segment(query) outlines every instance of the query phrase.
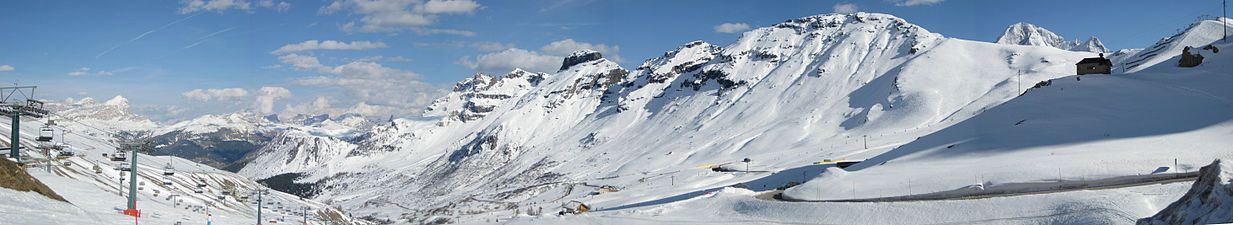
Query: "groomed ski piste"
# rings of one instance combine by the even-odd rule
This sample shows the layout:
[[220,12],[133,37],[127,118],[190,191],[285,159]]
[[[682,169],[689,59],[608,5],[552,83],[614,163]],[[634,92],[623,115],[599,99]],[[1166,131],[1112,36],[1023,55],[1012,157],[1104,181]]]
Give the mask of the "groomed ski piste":
[[[121,168],[129,168],[129,161],[112,161],[110,157],[121,147],[114,132],[126,130],[124,126],[108,126],[108,124],[141,124],[114,118],[111,122],[92,120],[80,121],[55,113],[47,118],[55,122],[52,143],[68,143],[73,156],[56,159],[61,151],[51,149],[52,161],[49,172],[48,157],[42,150],[35,149],[40,143],[35,140],[47,120],[23,119],[21,125],[22,157],[28,173],[64,198],[67,202],[54,200],[33,192],[22,192],[0,188],[0,212],[0,224],[257,224],[257,198],[255,190],[268,189],[245,177],[180,158],[169,156],[152,156],[141,153],[136,154],[138,165],[137,209],[141,212],[140,218],[124,215],[129,185],[127,172],[121,172]],[[262,214],[265,224],[302,224],[304,212],[309,215],[309,224],[369,224],[365,221],[351,219],[346,213],[331,206],[284,193],[270,190],[262,198],[264,204]],[[127,112],[127,105],[122,98],[116,98],[100,107],[122,107],[121,112]],[[165,175],[168,165],[172,166],[173,175]],[[0,128],[8,130],[12,127],[6,122]],[[6,146],[9,140],[7,135],[1,138]],[[7,160],[9,151],[5,149],[4,153]]]

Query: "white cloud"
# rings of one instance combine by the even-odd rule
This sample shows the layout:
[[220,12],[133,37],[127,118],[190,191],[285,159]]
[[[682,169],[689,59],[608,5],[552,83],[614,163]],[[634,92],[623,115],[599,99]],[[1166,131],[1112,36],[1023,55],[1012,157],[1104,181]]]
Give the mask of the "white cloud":
[[224,100],[247,96],[249,92],[241,88],[222,88],[220,89],[195,89],[181,94],[190,99],[199,101]]
[[535,72],[552,72],[557,70],[562,63],[563,57],[540,54],[540,53],[517,48],[505,49],[507,50],[482,55],[478,56],[473,59],[465,57],[459,60],[459,64],[466,66],[477,72],[489,74],[504,74],[518,68]]
[[859,9],[857,5],[853,3],[838,3],[833,6],[833,9],[835,13],[847,14],[856,13]]
[[481,51],[499,51],[507,49],[514,48],[514,44],[509,44],[497,42],[474,42],[469,44],[469,46]]
[[535,72],[554,72],[560,67],[564,57],[578,50],[594,50],[602,53],[604,57],[615,62],[620,62],[619,46],[613,46],[580,42],[570,39],[565,39],[553,42],[541,47],[539,52],[510,47],[505,50],[481,55],[473,58],[469,57],[464,57],[458,60],[458,63],[478,72],[489,74],[504,74],[518,68]]
[[424,12],[431,13],[454,13],[469,14],[480,8],[479,4],[473,1],[467,0],[430,0],[423,5]]
[[339,28],[345,31],[358,30],[362,32],[390,32],[411,31],[421,35],[446,34],[469,36],[474,36],[475,32],[462,30],[427,28],[438,21],[440,15],[455,14],[471,14],[484,7],[474,1],[470,0],[337,0],[319,9],[320,14],[331,14],[343,11],[349,11],[349,14],[360,15],[360,20],[346,23]]
[[290,3],[283,1],[285,2],[277,2],[276,4],[274,0],[261,0],[258,2],[258,6],[262,7],[269,8],[276,10],[278,12],[284,12],[289,10],[291,6]]
[[577,42],[572,39],[566,39],[550,43],[542,47],[540,50],[549,55],[566,56],[578,50],[592,50],[597,51],[604,55],[604,57],[616,62],[620,62],[622,60],[619,54],[619,46],[610,46],[602,44],[594,44],[582,42]]
[[[230,10],[252,11],[253,7],[253,3],[248,0],[181,0],[181,6],[177,12],[181,14],[188,14],[200,11],[209,11],[222,12]],[[259,0],[256,5],[259,7],[273,9],[279,12],[283,12],[290,9],[290,3],[283,1],[275,3],[275,0]]]
[[713,31],[720,33],[738,33],[752,29],[750,25],[745,23],[722,23],[724,24],[717,25],[713,27]]
[[[319,98],[313,102],[297,105],[288,105],[281,113],[293,115],[297,113],[328,112],[353,112],[368,116],[406,115],[420,111],[436,97],[444,93],[444,89],[421,81],[421,76],[416,73],[382,65],[378,61],[386,60],[386,57],[366,57],[350,60],[350,62],[335,66],[324,65],[314,56],[293,53],[280,56],[280,60],[296,70],[317,72],[321,74],[297,79],[291,83],[299,86],[312,87],[338,91],[342,94],[327,98]],[[272,109],[272,101],[261,101],[259,97],[258,109]],[[400,57],[393,57],[389,60],[406,60]],[[381,109],[379,114],[370,114],[379,111],[374,109]]]
[[445,34],[462,36],[469,37],[477,35],[477,33],[472,31],[452,29],[425,28],[411,28],[411,30],[417,34],[422,35],[428,35]]
[[289,116],[300,114],[305,114],[309,115],[320,114],[340,115],[349,113],[353,113],[370,117],[384,117],[392,115],[407,115],[410,111],[406,109],[394,106],[378,105],[374,105],[363,101],[348,105],[341,104],[327,96],[318,96],[312,101],[306,102],[296,105],[287,104],[280,114]]
[[382,48],[386,48],[388,47],[385,43],[381,42],[360,41],[344,42],[333,40],[326,40],[322,41],[314,40],[308,40],[303,42],[294,44],[288,44],[281,47],[270,53],[273,54],[282,54],[305,51],[322,50],[362,50]]
[[7,65],[0,65],[0,72],[7,72],[14,71],[15,69],[13,66],[9,65],[5,64]]
[[480,41],[475,42],[455,41],[451,41],[449,42],[416,42],[412,44],[416,47],[438,47],[461,48],[473,48],[480,51],[489,52],[500,51],[516,47],[512,44],[498,42]]
[[292,97],[292,93],[287,89],[283,87],[269,86],[263,86],[257,92],[254,104],[258,111],[264,114],[269,114],[274,113],[273,106],[274,106],[274,102],[280,99]]
[[87,76],[91,75],[102,76],[108,76],[113,75],[113,73],[108,71],[103,70],[93,71],[91,68],[87,67],[82,67],[78,69],[68,73],[66,75],[73,77]]
[[320,63],[317,57],[307,55],[291,54],[279,56],[280,61],[291,66],[293,69],[300,70],[319,70],[323,69],[327,67]]
[[897,6],[910,6],[927,5],[931,5],[943,2],[945,0],[892,0],[892,3]]

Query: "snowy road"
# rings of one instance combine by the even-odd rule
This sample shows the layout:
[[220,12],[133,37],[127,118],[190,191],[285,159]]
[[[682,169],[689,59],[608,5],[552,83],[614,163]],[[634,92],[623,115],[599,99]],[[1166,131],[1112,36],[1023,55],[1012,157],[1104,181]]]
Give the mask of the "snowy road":
[[965,200],[1016,196],[1046,194],[1086,190],[1100,190],[1182,182],[1193,182],[1198,176],[1197,172],[1161,175],[1152,175],[1116,178],[1104,180],[1082,181],[1082,183],[1069,185],[1060,183],[1055,188],[1020,191],[1001,191],[972,194],[956,194],[948,192],[966,191],[962,189],[953,191],[904,196],[877,198],[836,200],[809,200],[785,198],[781,195],[784,190],[774,190],[761,193],[755,196],[757,199],[776,201],[799,202],[894,202],[917,201],[956,200]]

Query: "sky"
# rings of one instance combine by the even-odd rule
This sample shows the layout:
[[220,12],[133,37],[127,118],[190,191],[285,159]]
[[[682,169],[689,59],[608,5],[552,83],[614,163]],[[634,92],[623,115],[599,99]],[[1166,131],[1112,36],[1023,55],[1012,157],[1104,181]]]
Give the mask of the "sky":
[[122,94],[138,113],[161,121],[181,120],[202,115],[241,111],[280,115],[357,113],[375,118],[415,116],[428,104],[451,89],[454,83],[478,72],[499,75],[516,68],[553,73],[565,55],[580,49],[596,50],[630,69],[694,39],[724,46],[737,39],[742,32],[795,18],[826,13],[863,11],[892,14],[946,37],[993,42],[1010,23],[1025,22],[1039,25],[1071,40],[1097,36],[1109,49],[1142,48],[1175,33],[1204,16],[1220,15],[1219,0],[1154,1],[1150,0],[1101,1],[1054,0],[1024,1],[951,0],[797,1],[678,0],[534,0],[512,1],[436,0],[251,0],[111,1],[17,0],[0,2],[0,82],[39,86],[37,98],[59,101],[92,98],[103,101]]

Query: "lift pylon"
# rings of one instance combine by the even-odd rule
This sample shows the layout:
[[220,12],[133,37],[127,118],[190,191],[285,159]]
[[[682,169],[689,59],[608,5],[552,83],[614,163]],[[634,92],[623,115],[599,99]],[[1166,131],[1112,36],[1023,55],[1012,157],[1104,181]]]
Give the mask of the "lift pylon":
[[47,115],[48,111],[43,108],[43,102],[34,98],[34,92],[37,86],[13,86],[9,87],[0,87],[0,113],[11,118],[11,123],[10,152],[9,157],[16,159],[19,163],[21,162],[20,153],[20,118],[23,116],[35,118],[41,118]]

